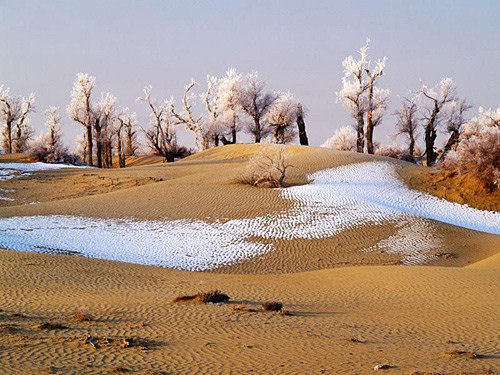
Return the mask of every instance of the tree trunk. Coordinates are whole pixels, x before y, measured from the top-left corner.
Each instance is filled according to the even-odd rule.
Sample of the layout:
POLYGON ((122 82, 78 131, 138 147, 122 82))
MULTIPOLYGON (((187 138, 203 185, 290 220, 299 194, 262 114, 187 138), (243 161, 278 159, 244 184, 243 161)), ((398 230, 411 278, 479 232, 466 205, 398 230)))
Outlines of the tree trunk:
POLYGON ((10 154, 12 153, 12 122, 7 122, 6 127, 7 127, 6 132, 7 130, 7 153, 10 154))
POLYGON ((94 129, 95 129, 96 144, 97 162, 97 167, 102 169, 103 165, 103 145, 102 141, 101 132, 100 120, 98 118, 95 123, 94 129))
POLYGON ((428 121, 425 131, 426 156, 426 162, 427 166, 432 166, 436 160, 437 156, 434 150, 434 144, 437 134, 434 126, 437 116, 439 112, 439 108, 436 102, 434 109, 428 121))
POLYGON ((440 160, 445 160, 443 159, 447 156, 445 155, 458 144, 459 139, 459 135, 460 135, 458 131, 454 130, 451 134, 443 150, 443 152, 440 157, 440 160))
POLYGON ((302 115, 299 115, 297 118, 297 124, 299 133, 299 137, 300 145, 308 145, 308 138, 306 132, 305 123, 304 119, 302 115))
POLYGON ((357 152, 362 153, 364 152, 364 123, 363 114, 361 113, 362 114, 358 114, 357 125, 357 152))
POLYGON ((86 127, 87 133, 86 139, 87 143, 86 151, 87 153, 87 163, 89 166, 93 166, 93 150, 92 133, 92 129, 91 125, 86 127))
POLYGON ((126 148, 126 155, 128 156, 132 156, 132 133, 131 129, 127 128, 126 148))
POLYGON ((373 82, 369 87, 369 91, 368 95, 369 105, 368 110, 366 114, 366 141, 367 151, 370 155, 374 153, 373 140, 373 133, 374 129, 373 118, 373 82))
POLYGON ((117 145, 117 150, 119 161, 119 168, 124 168, 125 166, 125 158, 122 152, 121 138, 118 138, 117 145))
POLYGON ((254 117, 254 137, 255 143, 260 143, 261 141, 261 131, 260 120, 258 117, 254 117))
POLYGON ((171 153, 167 151, 164 156, 166 162, 174 162, 174 158, 172 154, 171 153))
POLYGON ((234 110, 233 109, 232 124, 231 128, 232 134, 232 143, 235 144, 236 144, 237 140, 236 121, 236 114, 234 110))
POLYGON ((414 150, 415 142, 412 132, 410 135, 409 151, 411 159, 414 160, 414 150))
POLYGON ((370 155, 374 153, 373 140, 373 133, 374 127, 372 121, 372 114, 371 112, 367 112, 367 120, 366 139, 367 151, 370 155))
POLYGON ((434 144, 436 137, 436 131, 431 128, 427 127, 425 132, 426 154, 426 162, 427 166, 431 166, 433 165, 435 161, 437 156, 434 150, 434 144))

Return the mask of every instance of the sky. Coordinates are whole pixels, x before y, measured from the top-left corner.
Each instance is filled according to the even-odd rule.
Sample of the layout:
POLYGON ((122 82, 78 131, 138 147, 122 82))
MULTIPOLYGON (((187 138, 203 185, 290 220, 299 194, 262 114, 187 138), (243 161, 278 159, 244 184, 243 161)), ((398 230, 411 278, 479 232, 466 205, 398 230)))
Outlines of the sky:
MULTIPOLYGON (((369 53, 373 60, 388 56, 386 74, 380 81, 380 86, 391 90, 390 107, 382 123, 375 131, 375 139, 383 143, 392 143, 395 119, 392 114, 403 98, 418 90, 421 81, 432 86, 443 77, 452 77, 457 85, 459 95, 467 98, 477 107, 498 107, 500 80, 500 0, 460 1, 300 1, 296 0, 278 1, 180 1, 70 1, 42 1, 0 0, 0 84, 10 87, 13 94, 27 95, 33 90, 36 94, 36 112, 31 117, 31 123, 38 133, 43 129, 44 111, 51 105, 59 106, 62 114, 64 139, 72 146, 82 127, 68 119, 66 111, 72 85, 78 72, 90 73, 98 78, 94 98, 98 98, 101 92, 110 92, 118 98, 118 103, 137 112, 140 126, 147 126, 148 112, 143 103, 135 102, 145 85, 152 84, 154 97, 162 99, 174 96, 178 102, 182 94, 184 85, 194 78, 199 82, 198 92, 204 90, 206 74, 222 75, 229 68, 235 68, 240 72, 258 71, 270 90, 292 91, 308 109, 306 124, 311 145, 319 145, 338 128, 352 123, 347 112, 336 100, 335 93, 341 87, 342 61, 346 56, 355 54, 369 36, 372 42, 369 53)), ((180 129, 179 139, 189 145, 193 144, 192 135, 180 129)), ((203 106, 199 101, 194 109, 201 113, 203 106)))

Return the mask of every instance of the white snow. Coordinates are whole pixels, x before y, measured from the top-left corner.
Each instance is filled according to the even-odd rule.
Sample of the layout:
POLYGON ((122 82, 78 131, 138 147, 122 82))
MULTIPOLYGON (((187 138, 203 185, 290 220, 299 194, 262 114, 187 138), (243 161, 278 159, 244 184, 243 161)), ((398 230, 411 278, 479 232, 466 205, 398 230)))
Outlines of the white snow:
MULTIPOLYGON (((79 166, 64 164, 52 164, 40 162, 33 163, 0 163, 0 181, 4 181, 7 180, 31 175, 34 172, 45 170, 52 170, 70 168, 87 168, 87 166, 79 166)), ((11 201, 14 199, 0 196, 0 200, 7 200, 11 201)), ((7 192, 8 189, 0 189, 2 191, 7 192)))
POLYGON ((206 270, 261 255, 272 250, 274 246, 253 240, 257 237, 269 239, 326 238, 365 223, 378 224, 397 221, 399 226, 397 233, 365 251, 371 251, 381 248, 403 255, 403 262, 409 264, 421 263, 429 258, 428 252, 439 248, 441 244, 439 236, 434 235, 431 219, 490 233, 500 234, 500 214, 471 208, 467 206, 448 202, 426 194, 410 190, 398 179, 392 164, 384 162, 372 162, 345 166, 318 172, 310 176, 313 181, 309 184, 282 189, 283 196, 294 201, 294 206, 289 210, 249 219, 221 220, 211 223, 200 220, 141 221, 130 219, 98 219, 69 216, 43 216, 15 217, 0 219, 0 247, 19 250, 43 252, 72 252, 91 257, 191 270, 206 270))
POLYGON ((0 163, 0 181, 9 179, 17 177, 20 175, 28 175, 34 172, 45 170, 51 170, 69 168, 89 168, 86 166, 78 166, 66 164, 54 164, 39 162, 35 162, 33 163, 0 163))

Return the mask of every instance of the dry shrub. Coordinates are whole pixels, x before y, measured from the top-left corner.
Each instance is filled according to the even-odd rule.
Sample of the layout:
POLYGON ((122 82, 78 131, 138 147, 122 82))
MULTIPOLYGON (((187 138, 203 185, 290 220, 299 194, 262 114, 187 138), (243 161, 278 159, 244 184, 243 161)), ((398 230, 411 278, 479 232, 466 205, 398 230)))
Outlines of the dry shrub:
POLYGON ((258 310, 245 305, 239 305, 241 306, 236 306, 231 308, 232 311, 239 312, 257 312, 258 310))
POLYGON ((187 295, 176 297, 173 301, 174 303, 190 301, 195 301, 205 303, 225 303, 229 301, 229 295, 225 294, 218 290, 214 290, 209 292, 194 294, 196 295, 187 295))
POLYGON ((94 319, 94 318, 88 311, 83 309, 79 309, 79 310, 74 311, 73 316, 76 321, 81 321, 79 322, 88 321, 93 321, 94 319))
POLYGON ((491 192, 497 189, 500 179, 500 128, 497 126, 472 126, 467 128, 461 136, 457 148, 449 152, 444 160, 441 164, 441 168, 456 171, 461 175, 466 174, 470 174, 478 178, 485 187, 491 192))
POLYGON ((472 351, 465 351, 453 349, 446 352, 445 353, 446 356, 452 357, 473 358, 479 358, 482 356, 472 351))
POLYGON ((245 172, 238 178, 238 182, 254 186, 265 186, 277 188, 283 188, 285 185, 285 181, 287 170, 293 166, 288 163, 283 153, 284 149, 282 146, 265 146, 258 155, 250 159, 245 172))
POLYGON ((42 330, 51 330, 62 329, 66 329, 69 328, 59 323, 44 322, 35 326, 35 328, 42 330))
POLYGON ((283 308, 283 304, 280 302, 274 301, 270 301, 272 302, 265 302, 262 306, 263 310, 268 311, 280 312, 283 308))
POLYGON ((375 155, 384 156, 393 158, 410 162, 414 162, 414 159, 410 154, 409 150, 403 147, 395 145, 391 145, 393 146, 386 146, 378 148, 375 152, 375 155))

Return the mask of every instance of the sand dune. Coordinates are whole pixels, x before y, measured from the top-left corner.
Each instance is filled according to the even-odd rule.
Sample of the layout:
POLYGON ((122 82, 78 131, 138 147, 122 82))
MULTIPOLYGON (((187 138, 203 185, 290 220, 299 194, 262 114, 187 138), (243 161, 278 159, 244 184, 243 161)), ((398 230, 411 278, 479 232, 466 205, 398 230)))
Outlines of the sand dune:
POLYGON ((260 145, 233 145, 212 149, 172 164, 146 159, 129 168, 108 170, 45 170, 0 182, 2 193, 13 200, 0 201, 0 246, 55 254, 0 250, 0 373, 115 373, 122 371, 147 374, 182 373, 300 373, 357 374, 372 373, 376 364, 391 364, 387 373, 483 374, 500 372, 498 337, 500 236, 496 234, 498 213, 483 212, 441 201, 417 191, 432 193, 440 190, 419 182, 428 170, 387 158, 292 145, 285 150, 293 165, 287 190, 256 188, 236 183, 248 159, 260 151, 260 145), (232 297, 229 304, 170 303, 174 297, 218 288, 232 297), (74 256, 109 257, 111 249, 117 260, 192 269, 208 269, 212 272, 194 272, 74 256), (261 302, 281 300, 292 316, 260 311, 261 302), (89 322, 75 321, 71 316, 76 309, 86 309, 95 319, 89 322), (119 344, 123 338, 135 338, 134 344, 125 349, 119 344), (43 322, 59 323, 67 328, 46 329, 43 322), (84 342, 88 335, 93 336, 97 349, 84 342), (234 311, 241 304, 257 312, 234 311), (425 266, 401 266, 422 261, 425 266), (386 175, 376 175, 376 168, 387 171, 386 175), (122 251, 133 244, 135 253, 122 251))
POLYGON ((106 373, 120 367, 136 373, 274 373, 279 374, 302 373, 352 374, 372 373, 374 365, 386 363, 396 366, 387 373, 410 374, 418 371, 451 374, 467 373, 482 374, 500 372, 498 339, 499 328, 494 317, 499 314, 498 273, 493 270, 426 267, 385 266, 351 267, 283 275, 226 275, 180 271, 75 257, 4 251, 0 254, 0 279, 1 323, 4 331, 0 337, 0 367, 12 373, 106 373), (233 303, 226 305, 172 304, 171 300, 178 295, 210 290, 218 287, 232 297, 233 303), (257 308, 261 302, 280 299, 294 315, 286 316, 261 312, 250 313, 232 311, 233 307, 242 304, 257 308), (75 322, 71 317, 74 309, 86 309, 96 318, 95 322, 75 322), (451 358, 444 353, 452 349, 478 353, 482 358, 451 358), (67 329, 44 331, 33 327, 46 321, 67 325, 67 329), (139 347, 121 348, 118 342, 125 337, 133 337, 148 349, 144 350, 139 347), (101 346, 96 350, 84 342, 88 334, 100 339, 101 346), (105 336, 114 339, 109 345, 104 340, 105 336), (11 315, 22 312, 23 317, 11 315), (5 333, 9 326, 13 333, 5 333))

